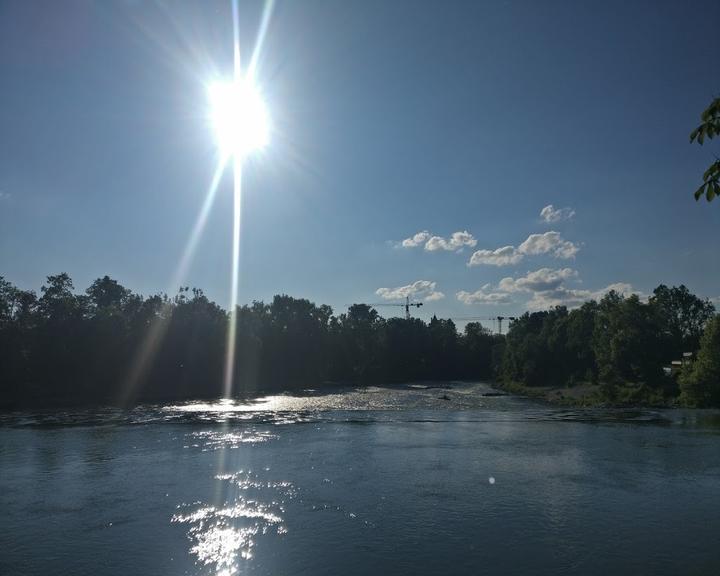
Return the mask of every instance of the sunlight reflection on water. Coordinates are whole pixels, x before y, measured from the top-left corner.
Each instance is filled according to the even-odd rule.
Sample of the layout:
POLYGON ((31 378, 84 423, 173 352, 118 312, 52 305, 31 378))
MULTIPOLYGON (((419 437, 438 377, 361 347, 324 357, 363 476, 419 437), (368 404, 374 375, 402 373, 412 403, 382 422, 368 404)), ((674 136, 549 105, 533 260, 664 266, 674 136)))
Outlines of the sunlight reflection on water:
POLYGON ((253 444, 266 441, 277 438, 277 436, 266 431, 245 430, 233 432, 223 432, 207 430, 189 434, 188 438, 193 440, 193 444, 186 444, 184 447, 200 448, 205 451, 229 448, 234 450, 244 444, 253 444))
MULTIPOLYGON (((187 536, 191 544, 189 551, 196 559, 197 564, 211 568, 216 575, 232 575, 240 572, 241 562, 253 558, 253 549, 259 535, 271 535, 282 536, 288 532, 283 522, 285 500, 294 498, 297 492, 291 482, 265 479, 249 470, 242 470, 232 473, 217 473, 214 478, 223 484, 217 492, 226 495, 225 503, 217 506, 201 502, 177 505, 177 510, 170 522, 190 525, 187 536)), ((250 430, 237 432, 215 431, 192 432, 186 436, 194 442, 183 447, 187 448, 197 448, 203 451, 233 449, 277 439, 276 435, 267 432, 250 430)), ((267 466, 261 473, 267 474, 270 470, 267 466)), ((224 459, 219 460, 220 467, 224 459)))
POLYGON ((483 392, 491 391, 491 387, 481 384, 475 383, 469 387, 461 385, 453 387, 447 384, 423 385, 416 384, 385 387, 330 388, 322 392, 312 389, 304 390, 302 394, 281 394, 244 400, 232 400, 226 399, 210 402, 194 402, 170 405, 163 408, 164 412, 171 414, 189 414, 220 419, 224 417, 241 417, 261 413, 318 412, 336 410, 404 410, 421 407, 434 408, 442 407, 449 408, 448 400, 452 400, 452 408, 479 408, 484 406, 483 392))
MULTIPOLYGON (((195 557, 196 564, 217 574, 232 575, 244 571, 260 538, 280 538, 288 532, 284 519, 286 502, 298 496, 298 490, 291 482, 270 477, 269 467, 247 466, 248 456, 252 454, 253 446, 279 440, 281 436, 266 428, 280 424, 334 422, 394 421, 410 418, 417 422, 488 419, 500 421, 594 419, 591 412, 525 406, 523 412, 518 412, 518 398, 486 397, 491 388, 482 384, 464 385, 459 383, 452 387, 421 385, 390 387, 349 388, 320 392, 308 389, 303 395, 282 394, 247 400, 220 400, 213 402, 193 402, 161 407, 161 413, 171 421, 190 421, 214 424, 214 428, 186 433, 184 449, 217 452, 215 481, 219 483, 213 499, 179 504, 171 522, 188 525, 189 553, 195 557), (239 459, 246 463, 242 468, 232 465, 238 458, 231 457, 228 450, 238 450, 239 459), (487 412, 488 403, 495 409, 487 412)), ((321 500, 311 505, 312 510, 338 510, 351 521, 358 517, 336 502, 321 500)), ((614 415, 621 420, 657 421, 655 415, 644 413, 622 413, 614 415)), ((496 484, 495 475, 485 476, 490 487, 496 484)), ((323 477, 322 486, 331 486, 334 482, 323 477)), ((604 421, 609 415, 603 411, 599 416, 604 421)), ((365 525, 375 526, 366 519, 365 525)))
POLYGON ((224 399, 212 402, 195 402, 184 404, 171 405, 164 408, 168 412, 214 413, 237 412, 248 412, 278 410, 277 401, 278 397, 268 397, 246 402, 240 402, 229 399, 224 399))
POLYGON ((555 407, 512 396, 500 396, 484 383, 455 383, 448 385, 419 384, 379 386, 366 389, 333 387, 248 400, 139 405, 128 410, 109 407, 0 414, 0 574, 55 574, 60 557, 66 573, 111 575, 144 574, 226 575, 413 573, 417 574, 476 573, 479 566, 490 572, 553 574, 679 574, 688 556, 707 573, 718 573, 712 505, 720 500, 717 478, 720 411, 706 411, 555 407), (669 551, 680 545, 685 552, 674 565, 669 551), (638 530, 648 538, 635 547, 638 530), (677 532, 677 518, 690 520, 677 532))
MULTIPOLYGON (((235 436, 226 438, 234 446, 263 440, 246 431, 237 432, 242 426, 283 425, 329 422, 362 423, 395 421, 440 422, 448 421, 499 422, 552 421, 597 423, 674 424, 720 431, 720 416, 717 411, 655 410, 628 408, 580 408, 552 406, 517 397, 501 395, 488 384, 455 382, 451 384, 417 384, 362 388, 352 387, 328 387, 322 391, 308 389, 296 394, 287 393, 242 400, 196 401, 168 405, 146 404, 127 410, 112 407, 70 410, 0 413, 0 426, 23 427, 47 427, 176 424, 235 426, 231 429, 235 436)), ((206 449, 216 449, 224 445, 219 439, 214 447, 207 445, 206 449)), ((199 446, 199 439, 194 439, 191 444, 199 446)))

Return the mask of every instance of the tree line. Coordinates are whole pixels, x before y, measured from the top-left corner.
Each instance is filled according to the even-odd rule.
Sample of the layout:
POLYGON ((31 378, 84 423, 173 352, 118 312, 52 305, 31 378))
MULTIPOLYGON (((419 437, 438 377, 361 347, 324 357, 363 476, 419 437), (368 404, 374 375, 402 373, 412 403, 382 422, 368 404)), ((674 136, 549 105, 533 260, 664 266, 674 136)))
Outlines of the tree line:
MULTIPOLYGON (((162 401, 223 396, 229 314, 206 297, 202 290, 183 288, 172 299, 164 294, 142 297, 107 276, 96 280, 84 293, 76 293, 70 276, 64 273, 48 277, 39 294, 18 288, 0 276, 0 404, 5 407, 89 403, 131 404, 140 401, 162 401)), ((433 318, 428 324, 418 319, 382 318, 374 308, 358 303, 337 316, 329 306, 278 294, 270 303, 256 302, 236 308, 235 368, 231 388, 235 395, 247 395, 263 391, 301 389, 328 382, 367 384, 425 380, 490 379, 498 372, 504 337, 492 334, 478 323, 469 323, 460 335, 452 321, 433 318)))
MULTIPOLYGON (((720 321, 712 304, 691 294, 684 286, 670 288, 660 285, 647 302, 613 292, 571 311, 564 307, 526 314, 512 322, 506 336, 492 333, 474 321, 459 332, 451 319, 382 318, 372 306, 356 303, 337 316, 330 307, 281 294, 268 303, 259 302, 237 307, 234 369, 231 388, 235 395, 313 387, 326 383, 372 384, 433 380, 499 380, 533 386, 569 386, 582 382, 599 383, 610 400, 628 382, 665 399, 678 396, 689 405, 720 405, 720 321), (697 360, 685 367, 679 378, 667 375, 663 369, 686 352, 697 352, 697 360)), ((160 294, 143 298, 107 276, 96 280, 84 293, 77 293, 68 274, 49 275, 39 294, 18 288, 0 276, 0 405, 6 407, 91 403, 130 404, 141 401, 165 401, 223 396, 229 314, 197 289, 182 288, 173 298, 160 294)))
POLYGON ((506 381, 522 383, 527 386, 569 386, 583 382, 600 384, 606 400, 616 400, 621 393, 627 393, 627 384, 631 384, 637 402, 651 398, 662 403, 677 397, 683 404, 695 406, 720 405, 720 321, 711 302, 694 296, 685 286, 671 287, 659 285, 645 303, 636 294, 626 297, 612 290, 598 301, 589 301, 573 311, 561 306, 547 311, 524 314, 513 322, 508 331, 500 376, 506 381), (685 364, 675 373, 668 373, 673 361, 681 361, 685 364))

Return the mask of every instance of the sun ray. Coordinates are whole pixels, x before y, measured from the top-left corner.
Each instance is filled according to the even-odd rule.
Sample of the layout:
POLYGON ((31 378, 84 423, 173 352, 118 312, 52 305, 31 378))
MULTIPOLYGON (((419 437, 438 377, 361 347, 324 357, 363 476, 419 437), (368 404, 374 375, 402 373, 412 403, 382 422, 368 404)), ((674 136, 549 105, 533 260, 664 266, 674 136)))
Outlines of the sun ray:
POLYGON ((226 357, 224 376, 224 397, 229 399, 232 395, 235 361, 237 306, 238 299, 239 277, 241 208, 242 180, 242 159, 237 156, 234 160, 233 197, 234 204, 233 217, 232 256, 232 268, 230 302, 226 357))
MULTIPOLYGON (((131 364, 123 391, 123 396, 120 400, 124 404, 131 400, 137 386, 147 372, 149 366, 161 344, 168 327, 171 307, 168 303, 163 303, 157 315, 152 321, 131 364)), ((218 188, 226 167, 227 159, 223 157, 219 160, 201 208, 185 247, 179 263, 173 275, 167 291, 168 294, 173 294, 181 287, 185 280, 199 241, 204 231, 208 216, 214 203, 218 188)))
MULTIPOLYGON (((231 0, 233 26, 233 70, 232 81, 211 83, 208 92, 212 107, 213 121, 221 157, 214 173, 207 193, 169 286, 168 294, 174 294, 182 285, 186 278, 215 199, 219 185, 231 155, 233 159, 233 215, 231 281, 228 316, 227 343, 224 371, 223 394, 226 399, 232 397, 235 371, 235 357, 240 264, 240 237, 242 198, 242 180, 243 162, 247 154, 264 146, 268 135, 268 124, 265 106, 255 85, 254 78, 274 6, 274 0, 267 0, 264 4, 260 25, 248 70, 243 74, 240 49, 239 14, 238 0, 231 0)), ((172 302, 163 303, 150 324, 130 368, 122 400, 126 402, 131 398, 139 382, 146 374, 165 336, 172 312, 172 302)))
POLYGON ((202 236, 208 217, 213 205, 220 182, 224 173, 228 158, 223 156, 219 161, 212 178, 211 183, 200 211, 187 242, 174 276, 170 288, 172 290, 177 290, 184 282, 193 259, 199 241, 202 236))
POLYGON ((265 39, 274 7, 274 0, 266 0, 263 7, 263 11, 256 41, 247 71, 247 76, 252 79, 254 79, 259 58, 265 39))
POLYGON ((123 396, 120 400, 122 405, 126 405, 132 402, 134 393, 142 380, 146 375, 153 359, 154 359, 167 330, 169 323, 171 311, 171 307, 167 302, 163 302, 156 314, 152 319, 139 347, 136 352, 123 388, 123 396))
POLYGON ((238 80, 241 76, 240 42, 239 39, 239 17, 238 0, 232 0, 233 35, 233 51, 234 73, 235 79, 238 80))

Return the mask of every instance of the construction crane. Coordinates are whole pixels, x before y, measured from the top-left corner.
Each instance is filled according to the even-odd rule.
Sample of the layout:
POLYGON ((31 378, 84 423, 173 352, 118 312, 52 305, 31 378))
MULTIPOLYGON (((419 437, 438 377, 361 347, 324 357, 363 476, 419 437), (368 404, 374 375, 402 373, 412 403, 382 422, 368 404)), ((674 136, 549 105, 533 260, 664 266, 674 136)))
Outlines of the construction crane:
POLYGON ((510 322, 516 320, 516 317, 509 317, 497 316, 498 326, 498 330, 499 334, 502 334, 502 324, 503 320, 507 319, 510 322))
POLYGON ((407 320, 411 319, 410 308, 415 307, 419 309, 423 304, 422 302, 418 302, 410 301, 409 296, 407 296, 404 303, 379 303, 369 304, 369 306, 375 307, 379 306, 383 306, 402 307, 405 309, 405 317, 407 320))

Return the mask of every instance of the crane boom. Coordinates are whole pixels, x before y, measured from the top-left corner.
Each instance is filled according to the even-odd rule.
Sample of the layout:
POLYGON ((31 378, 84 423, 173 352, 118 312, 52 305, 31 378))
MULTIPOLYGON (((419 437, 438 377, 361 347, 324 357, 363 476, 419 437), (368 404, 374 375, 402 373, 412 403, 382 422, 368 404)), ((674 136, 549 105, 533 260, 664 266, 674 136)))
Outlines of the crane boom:
POLYGON ((411 302, 408 295, 406 296, 405 303, 384 303, 370 304, 370 306, 380 306, 403 307, 405 310, 405 316, 408 321, 411 317, 410 312, 410 307, 415 307, 419 309, 423 304, 423 302, 411 302))

